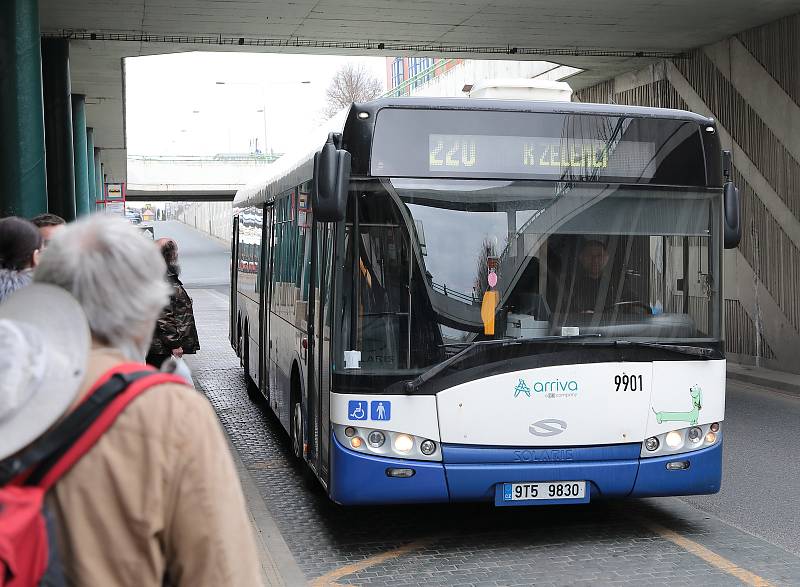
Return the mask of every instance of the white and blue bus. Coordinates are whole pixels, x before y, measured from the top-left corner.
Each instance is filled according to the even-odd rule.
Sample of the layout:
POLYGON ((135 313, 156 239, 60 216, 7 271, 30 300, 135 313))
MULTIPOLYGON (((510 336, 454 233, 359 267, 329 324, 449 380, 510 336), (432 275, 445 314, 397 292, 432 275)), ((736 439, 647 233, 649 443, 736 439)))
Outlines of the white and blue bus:
POLYGON ((498 100, 412 98, 379 100, 354 106, 313 137, 306 151, 271 164, 269 179, 240 191, 235 199, 230 330, 254 397, 262 395, 290 436, 295 456, 311 469, 333 501, 343 504, 488 501, 500 506, 585 502, 608 497, 705 494, 719 491, 726 376, 722 320, 722 249, 738 243, 738 198, 713 120, 685 111, 605 105, 498 100))

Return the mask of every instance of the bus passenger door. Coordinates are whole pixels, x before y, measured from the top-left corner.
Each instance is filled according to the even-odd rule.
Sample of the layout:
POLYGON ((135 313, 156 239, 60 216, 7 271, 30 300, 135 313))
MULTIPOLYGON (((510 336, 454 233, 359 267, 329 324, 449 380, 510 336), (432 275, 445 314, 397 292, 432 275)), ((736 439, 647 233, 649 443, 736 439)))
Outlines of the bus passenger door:
POLYGON ((333 321, 333 280, 333 267, 334 261, 333 250, 335 223, 326 223, 320 225, 317 237, 319 256, 317 276, 319 276, 319 310, 316 333, 317 383, 317 394, 319 398, 319 457, 320 464, 318 469, 320 478, 327 484, 328 480, 328 460, 330 440, 331 414, 330 396, 331 390, 331 348, 333 321))
POLYGON ((238 325, 237 306, 238 279, 239 241, 239 215, 233 217, 231 248, 230 283, 229 312, 230 310, 229 325, 229 339, 233 348, 239 353, 238 325))
POLYGON ((313 226, 312 238, 311 289, 311 305, 313 334, 311 336, 308 363, 308 404, 307 408, 309 461, 319 476, 324 479, 326 466, 328 424, 325 419, 329 417, 326 400, 329 390, 328 366, 330 341, 326 302, 328 291, 325 275, 330 275, 327 246, 328 225, 315 222, 313 226))
POLYGON ((269 313, 271 292, 272 254, 272 226, 273 208, 271 204, 265 206, 263 212, 262 241, 260 266, 262 270, 259 276, 259 314, 260 334, 259 349, 260 347, 259 366, 260 377, 259 382, 260 391, 269 401, 270 387, 269 381, 270 359, 270 318, 269 313))
POLYGON ((319 434, 320 430, 319 421, 319 405, 318 364, 317 355, 318 341, 317 334, 319 330, 320 306, 319 280, 318 276, 320 265, 318 232, 320 225, 312 220, 309 237, 311 241, 308 250, 310 254, 309 288, 308 295, 309 306, 308 327, 308 347, 307 370, 308 378, 306 387, 307 391, 306 404, 306 421, 308 453, 307 457, 315 472, 319 473, 319 434))

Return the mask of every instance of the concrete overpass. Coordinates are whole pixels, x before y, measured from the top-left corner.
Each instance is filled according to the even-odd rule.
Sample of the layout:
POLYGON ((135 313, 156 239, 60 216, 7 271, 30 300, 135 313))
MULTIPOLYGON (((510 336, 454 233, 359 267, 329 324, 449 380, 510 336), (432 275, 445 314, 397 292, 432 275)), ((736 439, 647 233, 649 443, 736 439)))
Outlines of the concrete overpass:
MULTIPOLYGON (((411 4, 384 0, 298 0, 294 1, 202 0, 175 2, 164 0, 105 0, 89 3, 78 0, 38 0, 13 0, 7 0, 0 9, 4 30, 0 61, 3 88, 0 101, 6 140, 16 143, 3 158, 4 188, 20 194, 16 208, 38 197, 42 208, 45 179, 44 139, 20 142, 18 129, 36 127, 42 112, 27 113, 41 87, 34 75, 40 58, 36 49, 41 35, 44 40, 46 122, 50 122, 50 193, 57 189, 53 184, 69 184, 69 153, 58 156, 62 173, 56 173, 55 156, 68 148, 68 141, 56 131, 66 125, 70 93, 76 97, 78 111, 85 109, 85 122, 76 123, 93 129, 90 146, 98 149, 97 163, 108 181, 127 180, 124 103, 124 57, 189 50, 293 52, 388 55, 405 54, 508 59, 547 59, 585 70, 571 81, 576 90, 642 67, 659 59, 671 58, 799 10, 795 0, 768 0, 755 9, 749 0, 679 0, 632 3, 625 0, 611 0, 601 4, 588 0, 556 4, 539 0, 462 0, 456 3, 425 0, 411 4)), ((67 206, 72 192, 52 194, 55 207, 67 206)), ((87 182, 77 189, 91 189, 95 182, 87 182)))
POLYGON ((278 155, 230 154, 221 154, 214 156, 168 156, 162 157, 129 155, 127 162, 129 180, 127 186, 127 199, 134 201, 232 201, 237 190, 248 183, 256 180, 265 173, 268 165, 277 159, 278 155))
POLYGON ((742 186, 744 237, 738 249, 726 253, 725 312, 729 354, 737 360, 800 372, 800 160, 800 8, 795 0, 730 0, 610 1, 598 3, 585 0, 556 4, 535 0, 462 0, 458 2, 370 0, 297 0, 293 2, 233 0, 102 0, 88 4, 75 0, 19 0, 7 0, 0 4, 0 214, 30 215, 48 208, 69 218, 87 209, 93 174, 114 182, 127 180, 124 107, 124 57, 186 50, 290 52, 550 60, 584 70, 570 80, 580 100, 652 105, 691 109, 719 119, 724 144, 733 150, 737 182, 742 186))

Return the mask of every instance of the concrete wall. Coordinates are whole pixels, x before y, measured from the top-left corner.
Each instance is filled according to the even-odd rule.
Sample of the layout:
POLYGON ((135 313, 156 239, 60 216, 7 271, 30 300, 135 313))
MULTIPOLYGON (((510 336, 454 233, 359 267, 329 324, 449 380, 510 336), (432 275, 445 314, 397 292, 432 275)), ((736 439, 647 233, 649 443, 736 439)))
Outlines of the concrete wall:
POLYGON ((232 231, 232 207, 231 202, 180 202, 176 203, 168 203, 166 208, 167 212, 167 218, 177 220, 204 232, 214 237, 230 246, 232 231))
POLYGON ((740 362, 800 373, 800 66, 800 13, 744 32, 718 43, 694 50, 684 57, 664 61, 579 91, 575 97, 581 101, 654 106, 691 110, 718 119, 722 147, 732 150, 735 181, 741 190, 743 238, 738 248, 724 253, 724 272, 725 322, 729 357, 740 362))

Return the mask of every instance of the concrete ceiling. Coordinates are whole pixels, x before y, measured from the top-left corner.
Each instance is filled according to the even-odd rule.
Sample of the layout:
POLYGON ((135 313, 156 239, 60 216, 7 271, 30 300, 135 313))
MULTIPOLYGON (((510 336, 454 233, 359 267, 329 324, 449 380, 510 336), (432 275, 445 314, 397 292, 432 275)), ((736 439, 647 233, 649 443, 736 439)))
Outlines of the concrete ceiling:
POLYGON ((644 66, 649 62, 707 44, 798 11, 798 0, 573 0, 557 3, 532 0, 97 0, 40 0, 40 25, 43 36, 70 36, 73 92, 87 94, 87 123, 95 128, 96 145, 103 148, 106 169, 115 180, 125 180, 124 89, 122 60, 126 57, 180 51, 252 51, 355 54, 362 55, 424 55, 448 57, 547 60, 585 69, 585 73, 569 81, 577 88, 644 66))

